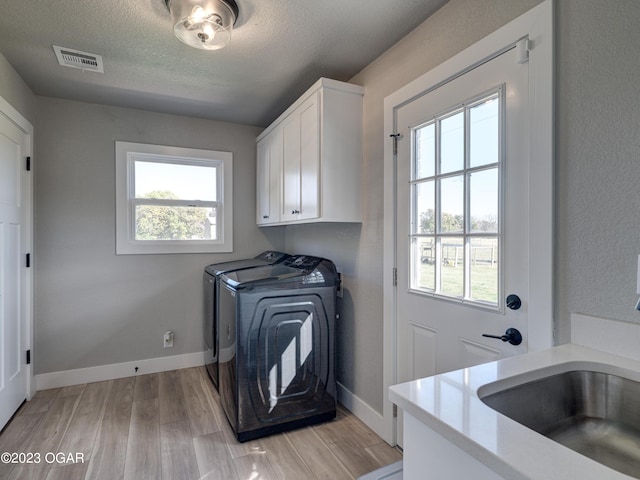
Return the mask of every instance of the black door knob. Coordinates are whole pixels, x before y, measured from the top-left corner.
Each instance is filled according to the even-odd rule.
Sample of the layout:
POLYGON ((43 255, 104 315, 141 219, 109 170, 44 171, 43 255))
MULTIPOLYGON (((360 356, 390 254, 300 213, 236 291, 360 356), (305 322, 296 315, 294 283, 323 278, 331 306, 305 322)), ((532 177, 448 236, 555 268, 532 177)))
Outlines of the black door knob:
POLYGON ((522 304, 521 300, 518 295, 512 294, 511 294, 507 296, 506 301, 506 305, 509 309, 516 310, 520 308, 522 304))
POLYGON ((500 339, 504 342, 508 342, 513 345, 518 345, 522 343, 522 335, 517 329, 513 328, 508 328, 505 333, 505 334, 500 336, 496 335, 485 334, 481 335, 484 337, 500 339))

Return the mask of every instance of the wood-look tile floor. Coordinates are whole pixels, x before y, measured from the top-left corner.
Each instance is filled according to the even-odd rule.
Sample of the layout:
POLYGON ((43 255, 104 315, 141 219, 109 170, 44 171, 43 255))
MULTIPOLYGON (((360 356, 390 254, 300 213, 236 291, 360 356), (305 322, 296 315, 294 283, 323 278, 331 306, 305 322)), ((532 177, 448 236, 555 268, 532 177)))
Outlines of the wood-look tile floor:
POLYGON ((0 479, 91 480, 135 479, 166 480, 261 480, 352 479, 402 458, 402 454, 387 444, 347 410, 339 406, 336 420, 240 444, 236 441, 220 405, 218 396, 203 367, 198 367, 36 392, 32 400, 24 405, 0 435, 0 451, 31 454, 31 460, 40 459, 39 463, 22 464, 0 463, 0 479), (50 454, 64 453, 56 459, 50 454), (71 462, 83 458, 84 462, 71 462))

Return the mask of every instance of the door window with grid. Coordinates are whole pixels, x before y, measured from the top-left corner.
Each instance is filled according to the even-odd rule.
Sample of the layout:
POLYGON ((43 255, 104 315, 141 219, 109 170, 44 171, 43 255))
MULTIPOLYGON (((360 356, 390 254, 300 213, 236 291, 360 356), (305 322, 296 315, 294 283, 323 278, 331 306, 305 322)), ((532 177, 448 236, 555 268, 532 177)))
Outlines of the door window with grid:
POLYGON ((502 218, 501 194, 503 125, 502 116, 502 87, 480 97, 455 107, 426 122, 411 128, 412 144, 411 192, 410 271, 410 287, 412 291, 497 309, 501 285, 500 271, 502 218))

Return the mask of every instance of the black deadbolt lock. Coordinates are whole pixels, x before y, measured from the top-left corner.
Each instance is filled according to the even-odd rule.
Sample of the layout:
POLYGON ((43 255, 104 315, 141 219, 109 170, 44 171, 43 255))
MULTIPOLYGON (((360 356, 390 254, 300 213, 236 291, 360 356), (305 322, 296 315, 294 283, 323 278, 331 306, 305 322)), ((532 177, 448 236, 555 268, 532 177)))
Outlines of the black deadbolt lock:
POLYGON ((516 310, 520 308, 522 304, 521 300, 518 295, 512 294, 511 294, 507 296, 506 301, 506 305, 509 309, 516 310))

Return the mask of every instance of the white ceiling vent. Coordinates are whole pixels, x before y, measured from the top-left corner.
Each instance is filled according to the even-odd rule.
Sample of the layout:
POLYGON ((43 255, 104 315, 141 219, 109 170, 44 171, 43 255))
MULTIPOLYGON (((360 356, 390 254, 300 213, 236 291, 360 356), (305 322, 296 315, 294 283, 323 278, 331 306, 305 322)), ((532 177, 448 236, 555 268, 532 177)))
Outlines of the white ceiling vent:
POLYGON ((100 73, 104 73, 102 57, 98 55, 58 46, 53 45, 53 48, 60 65, 83 70, 84 71, 91 71, 100 73))

